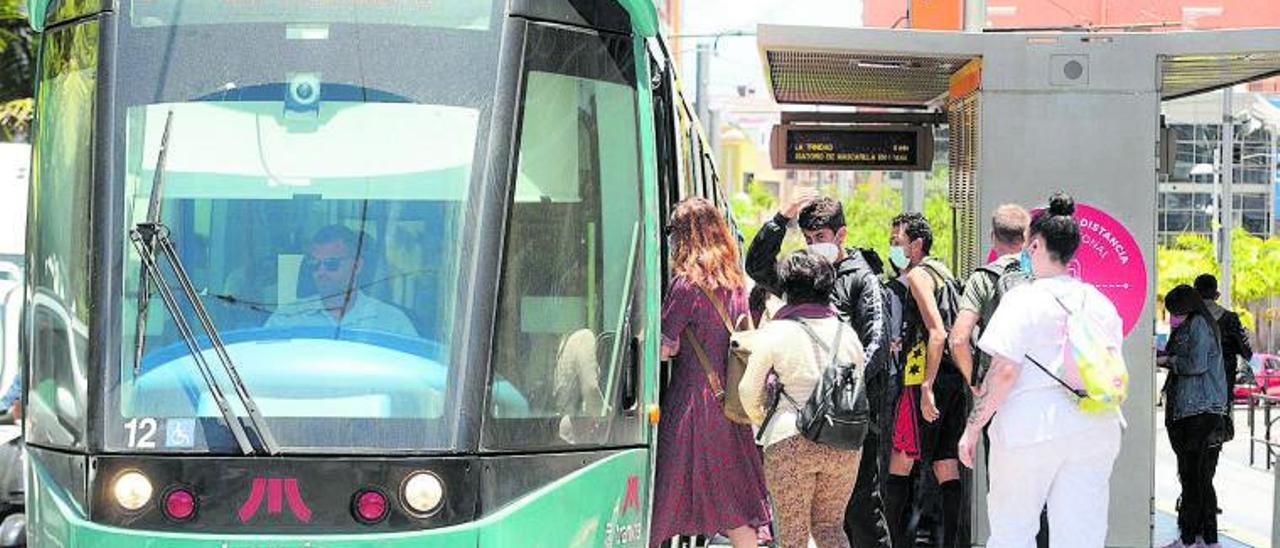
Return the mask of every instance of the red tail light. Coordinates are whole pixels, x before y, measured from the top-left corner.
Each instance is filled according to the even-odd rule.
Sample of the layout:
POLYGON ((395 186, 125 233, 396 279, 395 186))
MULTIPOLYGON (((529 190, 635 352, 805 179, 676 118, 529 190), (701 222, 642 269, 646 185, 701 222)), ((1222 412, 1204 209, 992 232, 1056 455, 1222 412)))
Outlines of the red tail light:
POLYGON ((366 524, 372 524, 382 521, 388 513, 388 502, 386 496, 377 490, 363 490, 356 493, 352 505, 352 511, 357 520, 366 524))
POLYGON ((183 488, 175 488, 165 495, 163 508, 165 515, 171 519, 178 521, 185 521, 190 519, 195 515, 196 507, 196 499, 192 492, 183 488))

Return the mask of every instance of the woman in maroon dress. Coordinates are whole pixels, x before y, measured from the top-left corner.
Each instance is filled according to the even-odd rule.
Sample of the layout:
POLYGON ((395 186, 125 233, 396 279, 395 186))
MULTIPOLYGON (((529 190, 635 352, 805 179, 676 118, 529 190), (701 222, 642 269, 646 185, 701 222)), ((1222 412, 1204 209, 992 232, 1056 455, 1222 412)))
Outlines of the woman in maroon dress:
POLYGON ((694 350, 683 342, 694 336, 704 348, 721 387, 724 383, 730 335, 708 294, 714 294, 734 319, 748 313, 744 276, 741 272, 737 247, 722 214, 706 199, 693 198, 676 205, 666 230, 671 239, 673 280, 662 309, 662 349, 664 358, 674 358, 674 368, 661 405, 651 546, 677 535, 711 535, 722 532, 737 548, 757 546, 757 529, 770 522, 761 455, 749 426, 732 423, 725 416, 694 350))

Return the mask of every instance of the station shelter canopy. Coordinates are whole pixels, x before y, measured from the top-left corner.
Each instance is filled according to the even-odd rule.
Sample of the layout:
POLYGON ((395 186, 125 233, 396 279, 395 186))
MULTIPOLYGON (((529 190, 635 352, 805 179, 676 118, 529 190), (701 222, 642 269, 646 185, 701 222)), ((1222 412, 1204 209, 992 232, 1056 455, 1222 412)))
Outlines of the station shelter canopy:
POLYGON ((919 108, 939 105, 947 94, 950 78, 969 63, 986 55, 999 55, 1004 47, 1050 46, 1059 41, 1110 42, 1122 36, 1126 46, 1148 51, 1159 60, 1152 75, 1162 100, 1176 99, 1280 74, 1280 29, 1225 31, 1154 32, 1150 33, 1028 32, 970 33, 877 29, 855 29, 762 25, 759 30, 759 46, 770 90, 780 104, 844 105, 919 108))

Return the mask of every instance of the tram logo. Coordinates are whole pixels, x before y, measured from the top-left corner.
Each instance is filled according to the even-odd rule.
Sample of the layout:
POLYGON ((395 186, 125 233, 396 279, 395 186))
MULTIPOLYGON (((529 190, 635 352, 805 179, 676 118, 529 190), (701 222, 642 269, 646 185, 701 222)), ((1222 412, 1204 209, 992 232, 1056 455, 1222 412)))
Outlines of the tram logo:
POLYGON ((626 514, 629 509, 641 510, 641 505, 639 491, 639 479, 636 475, 628 476, 626 490, 619 511, 620 514, 626 514))
POLYGON ((642 521, 643 515, 640 494, 640 481, 638 476, 632 475, 627 478, 625 492, 615 508, 613 515, 606 525, 603 547, 608 548, 643 545, 644 526, 642 521))
POLYGON ((259 511, 265 497, 266 503, 266 514, 271 515, 281 515, 285 502, 294 517, 300 522, 309 523, 313 513, 302 498, 295 478, 267 478, 259 477, 253 479, 251 489, 248 497, 238 510, 237 515, 241 523, 247 524, 259 511))

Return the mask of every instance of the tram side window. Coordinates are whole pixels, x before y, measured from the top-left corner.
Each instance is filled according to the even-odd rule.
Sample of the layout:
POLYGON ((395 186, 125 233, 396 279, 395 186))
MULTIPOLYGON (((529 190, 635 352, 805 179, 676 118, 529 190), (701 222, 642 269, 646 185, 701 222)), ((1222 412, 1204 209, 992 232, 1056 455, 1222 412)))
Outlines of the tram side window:
MULTIPOLYGON (((653 106, 654 112, 655 146, 657 153, 657 172, 659 176, 660 214, 664 223, 671 210, 680 198, 679 142, 676 136, 675 115, 672 98, 671 67, 665 60, 650 59, 651 78, 656 78, 656 83, 653 87, 653 106)), ((669 252, 668 245, 665 238, 660 238, 663 280, 667 276, 669 266, 666 259, 669 252)))
POLYGON ((73 344, 73 337, 87 339, 85 327, 89 322, 90 251, 92 168, 93 118, 97 70, 98 22, 92 21, 47 31, 41 60, 37 120, 34 138, 35 154, 32 178, 30 221, 41 229, 31 231, 28 244, 28 268, 33 291, 28 294, 27 309, 33 317, 30 390, 28 416, 28 442, 66 447, 82 447, 86 422, 84 403, 86 399, 84 344, 73 344))
MULTIPOLYGON (((642 257, 636 95, 631 83, 609 57, 604 38, 533 26, 537 39, 551 41, 553 50, 571 40, 591 47, 573 47, 568 60, 556 60, 554 72, 539 70, 536 60, 527 75, 518 163, 501 279, 493 366, 495 383, 504 379, 528 401, 528 409, 516 412, 491 405, 488 414, 497 419, 534 419, 519 437, 491 433, 489 446, 531 446, 604 443, 608 438, 610 417, 618 412, 620 373, 626 359, 627 322, 642 257), (612 74, 593 74, 605 65, 612 74)), ((500 388, 495 384, 489 401, 498 401, 500 388)))
POLYGON ((679 199, 696 196, 696 180, 697 176, 693 161, 693 145, 694 141, 691 137, 691 123, 686 112, 681 95, 677 95, 675 107, 676 117, 678 122, 677 135, 679 142, 678 159, 680 166, 680 192, 679 199))
POLYGON ((46 16, 46 25, 51 25, 67 21, 101 11, 105 6, 111 6, 103 0, 47 0, 52 6, 56 6, 56 10, 46 16))

